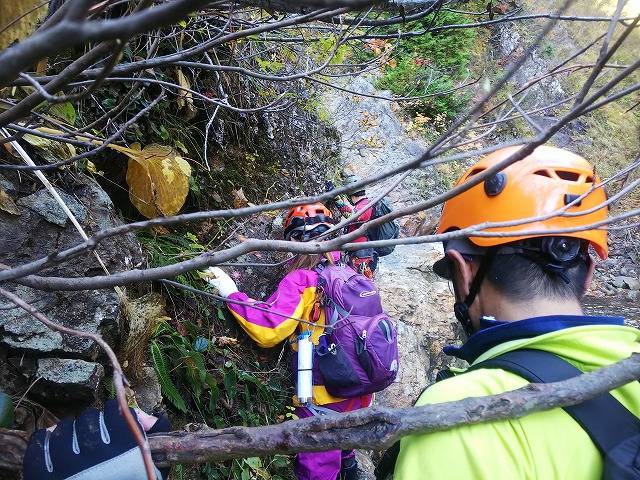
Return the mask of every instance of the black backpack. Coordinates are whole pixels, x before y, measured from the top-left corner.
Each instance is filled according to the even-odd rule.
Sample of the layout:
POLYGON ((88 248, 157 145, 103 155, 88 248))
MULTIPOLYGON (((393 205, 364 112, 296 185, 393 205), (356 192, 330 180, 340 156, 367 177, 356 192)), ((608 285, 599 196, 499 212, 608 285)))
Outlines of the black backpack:
MULTIPOLYGON (((582 403, 563 408, 588 434, 595 445, 603 456, 603 480, 640 480, 640 419, 628 410, 609 393, 604 393, 582 403)), ((498 368, 515 374, 533 383, 548 383, 561 381, 583 374, 580 370, 556 355, 545 351, 524 349, 512 351, 472 366, 468 371, 484 368, 498 368)), ((390 479, 399 451, 399 441, 384 454, 381 462, 376 468, 376 479, 390 479)), ((442 380, 453 375, 445 372, 438 375, 437 380, 442 380)))
MULTIPOLYGON (((368 241, 387 240, 398 238, 400 232, 400 228, 396 221, 392 220, 369 230, 367 234, 368 241)), ((373 208, 372 220, 383 216, 393 211, 393 210, 388 200, 385 198, 375 204, 373 208)), ((391 246, 377 247, 375 249, 376 253, 381 257, 391 254, 396 247, 392 245, 391 246)))

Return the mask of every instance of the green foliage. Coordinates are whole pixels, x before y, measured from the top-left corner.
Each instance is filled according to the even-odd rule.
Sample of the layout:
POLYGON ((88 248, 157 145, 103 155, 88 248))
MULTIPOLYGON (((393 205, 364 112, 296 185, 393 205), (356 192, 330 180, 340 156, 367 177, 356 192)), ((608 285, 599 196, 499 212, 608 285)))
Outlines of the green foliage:
MULTIPOLYGON (((187 422, 202 422, 218 428, 234 425, 256 426, 274 423, 283 416, 287 399, 286 390, 280 382, 284 377, 273 379, 273 373, 262 378, 247 369, 261 367, 252 351, 235 352, 230 348, 215 346, 215 338, 210 337, 207 348, 202 352, 196 350, 196 338, 212 330, 209 324, 200 326, 190 321, 181 321, 180 325, 181 333, 167 322, 160 323, 155 332, 150 347, 150 355, 161 385, 163 395, 170 405, 183 414, 187 422)), ((290 464, 281 457, 278 461, 271 459, 262 460, 255 458, 199 467, 199 474, 208 479, 290 478, 290 464)), ((218 313, 211 321, 220 321, 220 317, 224 318, 224 313, 218 308, 218 313)))
POLYGON ((311 44, 306 48, 306 54, 319 64, 324 64, 329 56, 333 56, 332 57, 328 64, 342 64, 349 53, 350 49, 345 43, 336 48, 337 38, 334 34, 331 34, 319 37, 318 41, 311 44))
POLYGON ((276 73, 280 71, 284 67, 284 63, 280 61, 272 60, 266 60, 256 57, 256 62, 260 68, 262 70, 266 72, 272 73, 276 73))
MULTIPOLYGON (((476 36, 475 29, 453 29, 411 37, 401 40, 395 50, 395 58, 387 64, 384 73, 378 81, 377 87, 391 90, 397 96, 420 96, 443 92, 453 89, 456 83, 466 78, 476 36)), ((429 116, 442 114, 451 119, 465 104, 468 99, 464 94, 453 92, 448 94, 416 100, 407 106, 412 113, 418 113, 429 116)), ((463 15, 451 12, 439 12, 436 19, 436 25, 443 25, 468 23, 468 19, 463 15)), ((433 20, 429 18, 411 25, 411 30, 418 30, 428 28, 433 20)))
POLYGON ((182 412, 187 413, 187 408, 184 400, 175 386, 168 373, 164 357, 159 343, 155 340, 150 343, 150 355, 157 375, 160 383, 163 396, 169 400, 176 408, 182 412))
MULTIPOLYGON (((275 423, 285 418, 290 397, 288 376, 284 363, 277 360, 277 354, 270 356, 259 350, 250 342, 243 343, 235 340, 239 335, 237 324, 222 304, 212 303, 210 299, 174 288, 167 288, 165 296, 169 298, 175 320, 161 322, 154 332, 150 344, 149 358, 159 378, 163 396, 169 408, 173 425, 177 428, 183 423, 203 423, 219 428, 235 425, 256 426, 275 423)), ((175 470, 172 478, 237 479, 266 479, 281 480, 293 478, 289 458, 280 456, 264 458, 241 459, 213 465, 181 466, 175 470)), ((160 235, 140 234, 139 237, 149 253, 151 266, 160 266, 195 256, 210 248, 215 238, 203 243, 193 231, 160 235)), ((201 289, 207 288, 203 280, 192 272, 176 278, 182 283, 201 289)))
POLYGON ((53 104, 49 109, 49 113, 54 116, 66 122, 71 125, 75 125, 77 115, 74 107, 72 103, 68 102, 53 104))
POLYGON ((556 50, 553 44, 548 42, 541 48, 540 53, 544 58, 550 59, 555 57, 556 55, 556 50))

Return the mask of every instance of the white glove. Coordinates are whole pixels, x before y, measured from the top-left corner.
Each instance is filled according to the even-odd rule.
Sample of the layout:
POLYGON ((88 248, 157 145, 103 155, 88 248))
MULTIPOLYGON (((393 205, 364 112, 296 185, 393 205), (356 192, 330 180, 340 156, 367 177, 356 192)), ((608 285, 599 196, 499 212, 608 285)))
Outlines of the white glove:
POLYGON ((225 298, 238 291, 236 284, 232 278, 219 267, 207 267, 206 272, 208 277, 207 282, 218 291, 219 295, 225 298))

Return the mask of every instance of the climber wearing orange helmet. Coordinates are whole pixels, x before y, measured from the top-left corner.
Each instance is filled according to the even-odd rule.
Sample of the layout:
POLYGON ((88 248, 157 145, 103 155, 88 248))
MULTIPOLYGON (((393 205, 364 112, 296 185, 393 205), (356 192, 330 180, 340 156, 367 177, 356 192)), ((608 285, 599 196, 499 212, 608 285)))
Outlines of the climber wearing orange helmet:
POLYGON ((331 211, 321 203, 297 206, 290 209, 285 218, 283 224, 285 240, 303 241, 307 241, 318 236, 330 228, 334 224, 331 211))
MULTIPOLYGON (((259 346, 267 348, 275 346, 289 338, 293 352, 298 352, 297 336, 303 332, 311 332, 310 337, 314 345, 318 344, 325 331, 325 314, 317 300, 316 294, 319 278, 320 265, 340 262, 340 251, 324 255, 297 255, 288 266, 288 272, 280 282, 276 290, 268 299, 261 301, 251 299, 244 293, 239 291, 233 279, 217 266, 207 269, 213 277, 209 282, 222 297, 243 302, 243 304, 228 302, 227 306, 239 324, 259 346), (253 308, 252 304, 258 304, 260 309, 253 308)), ((359 471, 353 451, 330 450, 332 451, 301 453, 296 456, 295 472, 298 480, 356 480, 359 471)), ((291 241, 309 241, 319 236, 334 224, 331 211, 320 203, 292 207, 287 213, 283 222, 284 238, 291 241)), ((349 411, 370 406, 372 395, 361 395, 354 398, 340 398, 329 393, 325 380, 314 373, 311 402, 302 406, 296 397, 293 402, 297 405, 295 413, 299 418, 349 411)))
MULTIPOLYGON (((422 405, 496 394, 520 388, 530 382, 543 383, 562 380, 619 361, 640 350, 640 331, 625 325, 622 317, 584 316, 580 302, 591 281, 594 268, 590 247, 604 260, 608 252, 606 231, 591 226, 607 217, 606 195, 592 166, 580 156, 561 149, 543 146, 445 203, 438 233, 454 232, 489 222, 495 225, 444 241, 445 257, 434 264, 434 272, 452 282, 456 301, 453 311, 469 337, 461 347, 445 347, 445 352, 470 363, 470 369, 440 372, 435 383, 422 393, 416 404, 422 405)), ((464 426, 441 432, 404 437, 393 455, 389 453, 378 469, 378 479, 394 471, 396 479, 569 479, 638 478, 634 464, 640 432, 640 383, 633 382, 578 406, 554 409, 517 418, 464 426), (632 476, 619 476, 619 471, 634 472, 632 476), (628 445, 634 441, 633 447, 620 450, 620 445, 628 445)), ((516 153, 522 147, 511 147, 495 151, 470 168, 458 182, 458 186, 516 153)))

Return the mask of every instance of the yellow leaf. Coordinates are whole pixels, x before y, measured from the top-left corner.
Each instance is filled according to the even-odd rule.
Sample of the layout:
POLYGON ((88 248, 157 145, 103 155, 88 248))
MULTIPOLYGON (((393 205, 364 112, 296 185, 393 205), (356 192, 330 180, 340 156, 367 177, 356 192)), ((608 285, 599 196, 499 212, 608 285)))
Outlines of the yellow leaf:
POLYGON ((2 0, 0 3, 0 50, 4 49, 16 41, 24 39, 34 31, 39 20, 43 19, 47 12, 47 4, 39 0, 2 0), (8 28, 1 28, 19 18, 17 17, 22 17, 14 23, 8 28))
POLYGON ((191 168, 189 163, 181 157, 176 155, 175 160, 178 164, 178 168, 182 171, 182 173, 188 177, 192 176, 191 175, 191 168))
POLYGON ((19 209, 12 199, 4 190, 0 189, 0 209, 8 213, 15 215, 20 215, 21 213, 19 209))
POLYGON ((174 172, 173 174, 172 168, 173 160, 168 158, 166 158, 162 160, 162 173, 165 177, 168 183, 172 183, 175 177, 174 172))
MULTIPOLYGON (((190 120, 196 116, 197 111, 194 105, 192 93, 186 90, 179 90, 177 96, 177 104, 180 109, 185 109, 185 116, 187 120, 190 120)), ((177 83, 185 89, 191 89, 191 85, 188 79, 180 68, 176 68, 177 83)))
POLYGON ((100 175, 100 176, 104 175, 104 171, 98 170, 94 163, 90 161, 87 161, 86 168, 87 171, 95 175, 100 175))
POLYGON ((142 149, 141 144, 139 142, 135 142, 130 145, 130 148, 134 150, 141 151, 142 149))
POLYGON ((140 151, 124 147, 113 148, 129 156, 129 160, 126 178, 129 188, 130 199, 134 206, 147 218, 153 218, 159 216, 168 216, 176 214, 184 204, 189 190, 189 178, 191 170, 188 164, 172 147, 152 143, 140 151))

